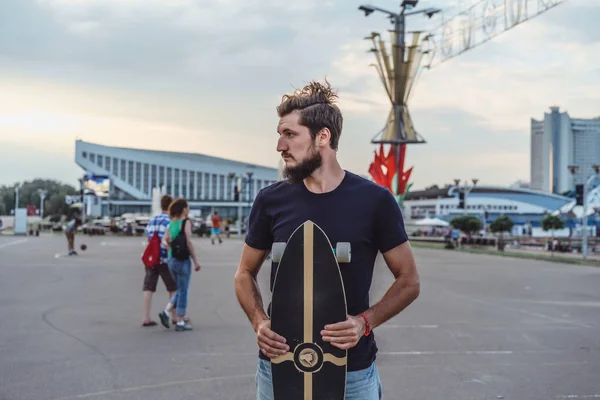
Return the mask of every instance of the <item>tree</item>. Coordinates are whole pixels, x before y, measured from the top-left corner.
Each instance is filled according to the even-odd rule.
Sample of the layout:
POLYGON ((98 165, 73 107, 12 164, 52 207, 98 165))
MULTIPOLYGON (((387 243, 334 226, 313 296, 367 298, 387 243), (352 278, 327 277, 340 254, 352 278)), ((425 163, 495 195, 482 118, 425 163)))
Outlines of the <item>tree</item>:
POLYGON ((505 246, 503 235, 504 232, 510 232, 515 223, 507 216, 499 216, 495 221, 490 224, 490 230, 495 233, 500 233, 500 239, 498 242, 498 250, 503 251, 505 246))
POLYGON ((470 236, 473 233, 481 230, 482 226, 481 222, 478 217, 467 215, 456 217, 449 223, 455 228, 459 230, 470 236))
MULTIPOLYGON (((65 195, 78 195, 79 191, 74 187, 54 180, 35 179, 32 181, 26 181, 20 184, 19 195, 19 204, 22 208, 28 205, 34 205, 39 208, 40 206, 40 196, 37 189, 42 189, 47 191, 46 197, 44 203, 44 212, 45 216, 58 215, 68 215, 70 212, 69 206, 65 204, 65 195)), ((8 185, 0 186, 0 215, 5 215, 15 208, 15 185, 8 185)))
POLYGON ((542 229, 545 231, 551 231, 551 253, 553 256, 554 244, 554 230, 559 229, 564 229, 564 222, 559 216, 547 214, 541 221, 542 225, 542 229))

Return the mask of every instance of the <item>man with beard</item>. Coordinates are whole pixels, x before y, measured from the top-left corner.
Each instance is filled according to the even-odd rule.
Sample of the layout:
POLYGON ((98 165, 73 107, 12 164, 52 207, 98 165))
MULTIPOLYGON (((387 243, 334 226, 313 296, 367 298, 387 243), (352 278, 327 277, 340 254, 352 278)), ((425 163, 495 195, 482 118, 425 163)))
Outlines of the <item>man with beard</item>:
MULTIPOLYGON (((399 313, 418 297, 420 288, 417 270, 398 204, 389 190, 343 169, 336 158, 343 120, 341 112, 335 103, 336 95, 328 84, 311 82, 302 89, 284 97, 277 110, 279 116, 277 149, 285 162, 284 180, 262 189, 255 199, 249 219, 249 226, 239 266, 235 276, 236 295, 256 334, 259 354, 256 378, 258 400, 273 400, 270 359, 291 351, 285 339, 270 329, 269 311, 265 313, 257 279, 258 272, 269 253, 273 242, 286 242, 296 228, 309 219, 321 227, 333 243, 350 241, 352 249, 351 263, 340 265, 347 301, 348 317, 346 321, 323 327, 321 333, 324 340, 339 348, 348 350, 346 400, 363 400, 380 399, 383 393, 375 362, 377 350, 373 330, 399 313), (384 297, 372 305, 368 303, 375 259, 380 251, 395 278, 384 297)), ((273 263, 270 282, 272 290, 277 265, 273 263)))

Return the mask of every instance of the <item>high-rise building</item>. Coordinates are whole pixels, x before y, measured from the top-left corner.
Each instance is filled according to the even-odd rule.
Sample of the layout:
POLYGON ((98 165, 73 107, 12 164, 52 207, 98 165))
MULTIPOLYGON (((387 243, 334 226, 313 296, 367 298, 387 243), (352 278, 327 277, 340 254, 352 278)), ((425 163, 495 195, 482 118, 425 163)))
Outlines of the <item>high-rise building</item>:
POLYGON ((531 118, 531 188, 553 193, 562 193, 572 189, 574 185, 583 183, 592 172, 592 165, 600 163, 600 118, 590 119, 572 119, 567 112, 560 112, 558 107, 550 107, 550 112, 544 114, 544 119, 540 121, 531 118), (579 166, 575 175, 571 175, 568 168, 569 164, 579 166))

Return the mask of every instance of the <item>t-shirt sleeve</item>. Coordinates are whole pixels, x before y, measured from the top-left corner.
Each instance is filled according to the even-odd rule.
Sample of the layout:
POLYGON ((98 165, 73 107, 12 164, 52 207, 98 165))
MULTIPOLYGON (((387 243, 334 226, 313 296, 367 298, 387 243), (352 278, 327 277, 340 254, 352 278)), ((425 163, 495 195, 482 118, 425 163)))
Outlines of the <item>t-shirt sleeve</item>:
POLYGON ((261 190, 257 195, 251 208, 249 219, 248 230, 245 240, 246 244, 251 247, 262 250, 269 250, 272 246, 274 240, 271 228, 271 219, 268 213, 264 197, 264 192, 261 190))
POLYGON ((375 245, 382 254, 408 241, 408 237, 405 228, 403 217, 399 206, 394 196, 389 190, 385 190, 383 194, 379 196, 379 200, 375 212, 375 245))

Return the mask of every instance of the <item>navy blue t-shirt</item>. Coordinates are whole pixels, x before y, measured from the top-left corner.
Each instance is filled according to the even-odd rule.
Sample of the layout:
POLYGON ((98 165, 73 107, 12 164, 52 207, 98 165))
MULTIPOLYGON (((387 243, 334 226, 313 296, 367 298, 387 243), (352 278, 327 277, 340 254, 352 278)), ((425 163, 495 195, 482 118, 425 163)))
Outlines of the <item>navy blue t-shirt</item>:
MULTIPOLYGON (((341 263, 340 268, 347 301, 347 310, 349 315, 358 315, 370 308, 369 293, 372 280, 374 264, 378 251, 384 253, 408 240, 401 211, 393 195, 389 190, 355 174, 345 171, 344 179, 339 186, 330 192, 318 194, 309 191, 303 183, 293 184, 281 181, 262 189, 258 194, 251 209, 248 232, 245 241, 251 247, 264 250, 271 249, 273 242, 286 242, 297 227, 309 219, 322 228, 334 246, 338 242, 350 242, 352 255, 350 263, 341 263)), ((373 332, 369 336, 361 338, 357 345, 348 351, 348 372, 369 367, 376 358, 377 348, 373 332)), ((272 292, 277 265, 272 263, 270 286, 272 292)), ((269 360, 260 351, 259 355, 262 359, 269 360)))

